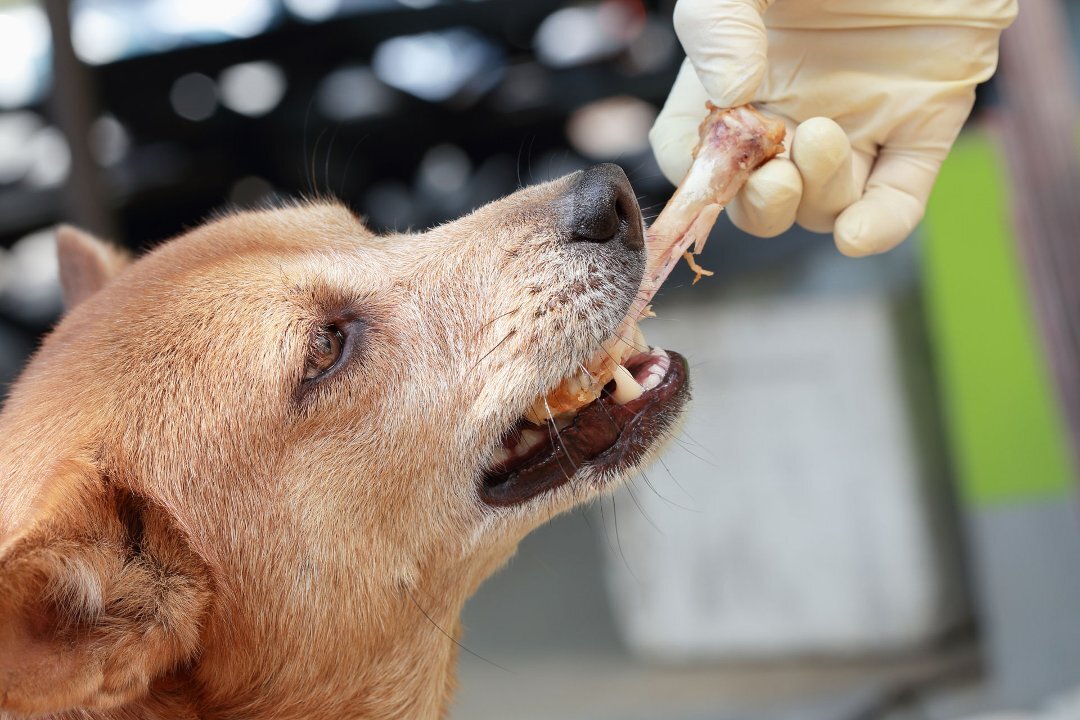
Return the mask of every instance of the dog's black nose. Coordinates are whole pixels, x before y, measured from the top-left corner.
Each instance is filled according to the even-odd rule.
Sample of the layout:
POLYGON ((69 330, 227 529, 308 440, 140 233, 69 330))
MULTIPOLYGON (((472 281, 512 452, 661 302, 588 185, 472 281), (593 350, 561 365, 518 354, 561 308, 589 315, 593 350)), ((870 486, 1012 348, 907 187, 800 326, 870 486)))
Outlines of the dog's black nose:
POLYGON ((622 168, 613 164, 600 164, 580 172, 570 193, 572 201, 568 220, 567 235, 568 241, 601 243, 616 240, 631 249, 640 249, 644 247, 641 213, 633 190, 622 168))

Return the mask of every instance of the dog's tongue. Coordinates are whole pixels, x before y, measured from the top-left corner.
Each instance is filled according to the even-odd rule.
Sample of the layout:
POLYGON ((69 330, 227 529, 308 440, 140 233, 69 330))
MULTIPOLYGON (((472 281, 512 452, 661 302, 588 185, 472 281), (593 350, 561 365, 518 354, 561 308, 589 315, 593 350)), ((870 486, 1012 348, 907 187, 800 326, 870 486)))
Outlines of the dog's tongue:
POLYGON ((689 171, 646 234, 647 268, 641 287, 630 310, 617 330, 598 352, 583 367, 550 392, 536 400, 526 417, 535 422, 574 411, 598 398, 609 381, 616 380, 614 399, 622 405, 640 396, 642 389, 625 367, 626 359, 646 349, 637 321, 652 315, 648 305, 681 257, 685 257, 699 279, 702 274, 711 274, 694 263, 693 255, 700 253, 711 229, 723 207, 735 196, 755 169, 782 152, 785 127, 782 121, 761 115, 749 105, 723 110, 708 102, 709 114, 699 127, 700 139, 689 171))

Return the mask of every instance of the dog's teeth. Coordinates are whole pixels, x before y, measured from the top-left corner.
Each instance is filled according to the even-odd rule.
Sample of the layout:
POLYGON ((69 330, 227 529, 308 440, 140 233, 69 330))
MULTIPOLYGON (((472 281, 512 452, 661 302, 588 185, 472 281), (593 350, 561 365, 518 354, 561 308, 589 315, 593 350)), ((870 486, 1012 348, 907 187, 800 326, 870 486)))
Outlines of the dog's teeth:
POLYGON ((525 419, 536 425, 541 425, 552 417, 551 416, 543 397, 539 397, 525 413, 525 419))
POLYGON ((648 376, 641 385, 642 391, 648 391, 657 387, 664 377, 664 373, 650 372, 648 376))
POLYGON ((622 365, 617 365, 614 370, 614 379, 616 387, 612 397, 618 404, 623 405, 636 399, 642 395, 645 390, 634 378, 632 374, 622 365))

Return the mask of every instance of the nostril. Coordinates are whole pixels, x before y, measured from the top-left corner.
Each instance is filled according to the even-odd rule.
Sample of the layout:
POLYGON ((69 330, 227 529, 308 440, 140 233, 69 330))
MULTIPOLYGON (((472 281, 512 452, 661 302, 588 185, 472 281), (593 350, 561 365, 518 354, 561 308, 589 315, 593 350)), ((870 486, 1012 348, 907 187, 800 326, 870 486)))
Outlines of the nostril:
POLYGON ((612 163, 592 167, 582 172, 572 193, 573 202, 569 220, 569 240, 602 243, 623 237, 639 215, 634 194, 622 169, 612 163))
POLYGON ((635 202, 633 196, 619 193, 616 203, 616 213, 620 223, 626 222, 631 215, 630 208, 631 204, 635 202))
POLYGON ((605 198, 600 200, 590 207, 583 208, 575 228, 575 239, 592 242, 606 242, 614 237, 618 233, 622 220, 621 214, 618 210, 618 202, 605 198))

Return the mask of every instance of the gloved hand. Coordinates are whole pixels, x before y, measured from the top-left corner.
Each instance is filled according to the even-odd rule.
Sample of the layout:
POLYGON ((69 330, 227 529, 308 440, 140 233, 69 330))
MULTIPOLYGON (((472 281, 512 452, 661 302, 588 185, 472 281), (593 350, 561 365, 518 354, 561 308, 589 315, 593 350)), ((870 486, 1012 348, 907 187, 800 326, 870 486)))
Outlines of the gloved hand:
POLYGON ((779 234, 796 222, 813 232, 833 232, 839 251, 855 257, 887 251, 907 237, 921 218, 939 168, 972 108, 975 85, 989 78, 996 68, 999 35, 1017 13, 1017 0, 677 0, 674 26, 688 57, 649 136, 663 174, 677 184, 687 171, 708 98, 721 107, 750 103, 787 121, 789 152, 758 169, 727 209, 735 225, 764 238, 779 234))

